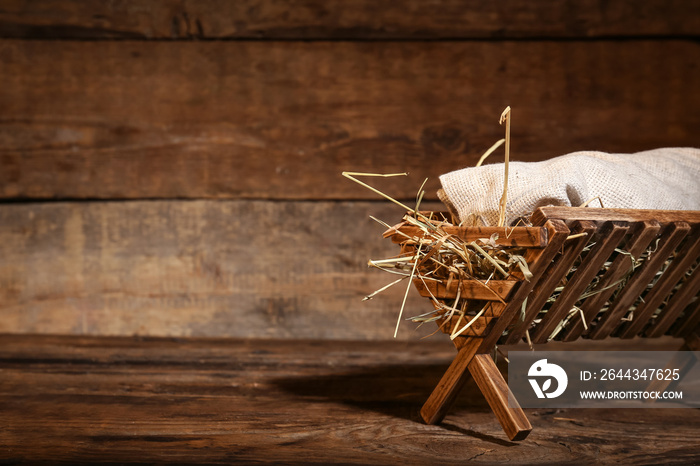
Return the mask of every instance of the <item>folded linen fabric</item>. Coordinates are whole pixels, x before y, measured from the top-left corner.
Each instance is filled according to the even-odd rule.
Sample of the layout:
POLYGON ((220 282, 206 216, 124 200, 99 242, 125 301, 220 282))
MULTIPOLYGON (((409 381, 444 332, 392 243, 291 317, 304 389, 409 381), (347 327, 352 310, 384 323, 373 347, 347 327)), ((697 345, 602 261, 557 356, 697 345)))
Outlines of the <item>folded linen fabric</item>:
MULTIPOLYGON (((550 205, 559 206, 579 206, 597 196, 601 201, 592 201, 591 207, 622 208, 674 210, 700 210, 700 148, 663 148, 630 154, 612 154, 592 151, 576 152, 540 162, 510 162, 505 225, 511 225, 522 217, 527 217, 538 207, 550 205)), ((462 169, 440 176, 442 187, 439 196, 465 226, 496 225, 499 217, 499 204, 503 190, 504 164, 500 163, 462 169)))

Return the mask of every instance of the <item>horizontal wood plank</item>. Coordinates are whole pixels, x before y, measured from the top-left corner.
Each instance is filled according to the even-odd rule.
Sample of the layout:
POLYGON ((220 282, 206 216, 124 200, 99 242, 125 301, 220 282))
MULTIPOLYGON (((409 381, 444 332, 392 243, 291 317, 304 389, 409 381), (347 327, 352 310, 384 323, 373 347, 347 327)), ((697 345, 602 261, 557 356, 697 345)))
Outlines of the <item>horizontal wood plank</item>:
MULTIPOLYGON (((534 428, 527 440, 516 444, 508 441, 472 379, 467 382, 454 408, 441 426, 422 425, 417 412, 456 353, 450 342, 372 342, 103 338, 0 335, 0 407, 3 413, 3 427, 0 431, 0 462, 36 464, 173 464, 289 463, 400 464, 461 464, 472 458, 492 465, 513 462, 533 464, 610 463, 693 464, 700 460, 697 445, 697 409, 638 409, 525 410, 534 428)), ((578 342, 566 345, 580 350, 602 342, 578 342)), ((660 340, 627 342, 649 348, 660 340)))
MULTIPOLYGON (((407 283, 392 287, 364 304, 362 298, 396 279, 394 275, 367 268, 367 260, 391 257, 399 253, 399 248, 381 236, 383 227, 368 219, 369 214, 391 221, 391 216, 401 217, 403 212, 389 203, 226 201, 143 201, 115 202, 16 204, 0 205, 0 292, 1 332, 113 335, 272 337, 287 338, 391 339, 407 283)), ((412 289, 403 317, 424 314, 433 306, 412 289)), ((416 325, 407 321, 400 327, 399 338, 415 339, 435 331, 427 326, 416 332, 416 325)))
MULTIPOLYGON (((527 248, 544 248, 547 243, 547 230, 542 227, 520 227, 514 228, 481 226, 475 227, 441 226, 441 231, 448 235, 455 235, 468 242, 476 241, 480 244, 487 242, 498 245, 527 248)), ((384 237, 390 237, 394 243, 405 243, 411 237, 423 238, 425 233, 420 227, 407 225, 398 225, 384 232, 384 237)))
POLYGON ((507 300, 513 289, 519 282, 515 280, 498 280, 484 281, 476 280, 452 281, 449 285, 439 282, 428 280, 414 279, 414 284, 421 295, 428 298, 433 297, 440 299, 451 298, 455 298, 459 292, 460 297, 464 299, 471 300, 502 301, 507 300))
POLYGON ((552 2, 544 0, 508 0, 497 2, 485 0, 443 0, 428 2, 417 0, 404 0, 396 2, 364 0, 298 0, 293 2, 277 0, 241 0, 233 2, 224 0, 128 0, 117 2, 92 2, 89 6, 79 0, 35 0, 31 2, 5 1, 0 12, 0 37, 78 39, 300 39, 362 39, 507 38, 632 37, 697 35, 700 28, 700 10, 695 2, 653 0, 642 2, 630 0, 586 0, 575 2, 552 2))
POLYGON ((533 213, 532 220, 533 224, 539 224, 549 219, 562 219, 569 223, 578 220, 600 222, 614 221, 623 222, 631 222, 654 221, 663 224, 671 222, 685 222, 692 225, 700 224, 700 211, 647 210, 641 209, 613 209, 566 207, 543 207, 538 209, 533 213))
POLYGON ((447 319, 444 317, 436 321, 435 325, 444 333, 451 336, 455 332, 460 332, 453 343, 459 350, 471 344, 469 336, 478 338, 482 337, 487 327, 494 318, 490 316, 480 316, 482 317, 468 316, 464 317, 458 316, 452 316, 447 319))
MULTIPOLYGON (((0 41, 0 199, 252 198, 257 199, 377 199, 377 195, 339 176, 345 170, 379 173, 410 172, 410 177, 374 180, 378 187, 395 198, 413 199, 423 179, 428 176, 427 197, 435 200, 439 174, 475 164, 481 154, 504 134, 497 118, 506 105, 513 107, 511 160, 536 161, 583 149, 628 153, 663 146, 700 146, 700 114, 686 109, 700 107, 700 94, 691 91, 700 80, 700 43, 686 41, 339 42, 262 42, 0 41)), ((490 160, 503 160, 497 152, 490 160)))

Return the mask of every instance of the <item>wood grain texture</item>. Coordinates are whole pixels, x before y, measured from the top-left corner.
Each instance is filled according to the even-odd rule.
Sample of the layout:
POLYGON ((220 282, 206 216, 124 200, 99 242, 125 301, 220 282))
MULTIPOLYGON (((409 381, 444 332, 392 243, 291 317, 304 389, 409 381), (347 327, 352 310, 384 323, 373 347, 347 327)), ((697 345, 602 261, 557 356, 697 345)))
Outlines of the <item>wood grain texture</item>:
MULTIPOLYGON (((577 299, 600 267, 605 258, 601 256, 601 252, 605 253, 607 248, 600 242, 601 247, 592 249, 586 254, 571 280, 534 329, 530 329, 531 342, 544 343, 549 339, 556 327, 570 312, 577 299)), ((572 229, 572 235, 586 233, 581 238, 567 239, 562 249, 561 256, 555 259, 550 267, 551 273, 547 278, 542 289, 538 289, 536 293, 544 292, 544 297, 549 298, 569 272, 576 259, 581 257, 584 249, 590 241, 596 230, 595 224, 587 221, 576 221, 572 229)), ((531 322, 527 317, 531 310, 526 308, 525 312, 527 325, 531 322)), ((535 306, 535 309, 541 310, 541 306, 535 306)), ((611 223, 606 224, 613 227, 611 223)))
POLYGON ((428 2, 405 0, 397 2, 362 0, 345 1, 341 0, 241 0, 233 2, 222 0, 127 0, 116 2, 94 2, 88 5, 78 0, 36 0, 29 2, 6 0, 0 12, 0 37, 71 39, 315 39, 352 39, 515 38, 543 37, 556 38, 679 36, 690 35, 697 36, 700 29, 700 10, 695 2, 653 0, 640 3, 629 0, 561 2, 510 0, 495 3, 485 0, 443 0, 428 2))
MULTIPOLYGON (((607 271, 601 278, 598 284, 592 291, 594 294, 585 299, 583 303, 579 306, 585 317, 585 327, 581 316, 574 319, 569 329, 565 329, 564 341, 573 341, 579 338, 589 328, 591 323, 602 307, 614 293, 617 288, 611 285, 618 281, 629 271, 633 261, 627 256, 620 254, 615 258, 607 271)), ((622 249, 628 252, 633 257, 638 257, 650 244, 653 239, 657 237, 661 227, 657 221, 645 221, 637 223, 622 249)))
POLYGON ((578 220, 601 222, 611 221, 630 222, 640 222, 651 221, 663 224, 674 222, 685 222, 692 225, 700 224, 700 211, 647 210, 643 209, 609 209, 566 207, 557 207, 551 206, 539 208, 533 213, 531 220, 534 224, 542 224, 546 219, 553 218, 558 218, 565 219, 568 223, 578 220))
MULTIPOLYGON (((649 329, 645 331, 645 335, 651 337, 657 337, 665 334, 671 327, 684 310, 693 299, 700 294, 700 266, 696 268, 683 285, 680 290, 676 291, 664 307, 661 313, 655 320, 649 329)), ((690 317, 687 313, 685 317, 690 317)))
MULTIPOLYGON (((587 336, 594 339, 606 338, 615 332, 615 330, 623 328, 626 323, 622 321, 631 307, 647 290, 648 285, 660 268, 668 259, 671 254, 692 229, 686 222, 676 222, 667 225, 660 236, 659 247, 651 257, 641 265, 639 269, 635 271, 620 293, 615 296, 615 300, 611 303, 609 308, 596 323, 595 327, 588 332, 587 336)), ((625 335, 625 338, 632 338, 636 335, 625 335)))
MULTIPOLYGON (((524 227, 512 228, 483 226, 475 227, 441 226, 441 230, 448 235, 455 235, 467 242, 482 240, 485 238, 492 239, 494 244, 506 246, 544 248, 547 243, 547 230, 541 227, 524 227)), ((394 243, 403 243, 407 240, 406 236, 422 238, 425 232, 418 227, 412 226, 402 226, 396 225, 384 233, 384 237, 390 237, 394 243)))
POLYGON ((685 308, 683 318, 672 327, 671 332, 675 337, 680 337, 687 338, 695 333, 700 333, 700 300, 697 300, 685 308))
MULTIPOLYGON (((522 303, 527 300, 532 292, 537 293, 533 288, 538 284, 547 279, 542 277, 549 271, 551 262, 556 256, 570 233, 569 229, 562 220, 552 219, 542 225, 548 229, 548 245, 544 250, 530 249, 526 252, 525 257, 530 269, 532 276, 528 282, 524 277, 518 277, 518 271, 514 272, 515 277, 522 279, 520 286, 508 304, 504 306, 503 314, 490 330, 489 334, 484 339, 480 351, 487 354, 494 348, 506 329, 510 327, 510 332, 504 340, 513 339, 512 344, 516 344, 527 329, 518 330, 522 308, 522 303), (517 334, 521 335, 513 338, 517 334)), ((526 316, 523 325, 527 326, 535 318, 531 316, 526 316)))
MULTIPOLYGON (((435 322, 439 330, 448 335, 452 335, 452 332, 463 330, 460 334, 453 342, 459 349, 469 343, 469 337, 481 337, 487 326, 493 318, 492 316, 483 316, 476 318, 472 316, 468 318, 461 318, 457 316, 452 316, 448 319, 443 317, 435 322), (465 330, 462 329, 469 323, 469 327, 465 330)), ((491 308, 495 307, 497 312, 500 306, 491 306, 491 308)))
MULTIPOLYGON (((550 258, 539 266, 545 268, 536 279, 531 280, 535 282, 531 285, 532 292, 527 297, 527 302, 525 307, 524 316, 520 317, 505 339, 508 344, 515 344, 523 338, 549 298, 560 283, 562 278, 569 270, 588 242, 587 235, 568 240, 569 233, 574 234, 585 232, 589 234, 592 230, 589 222, 575 221, 570 232, 565 233, 565 237, 560 231, 560 243, 553 248, 546 248, 550 258)), ((532 340, 538 343, 543 343, 550 334, 543 335, 538 331, 540 338, 532 340)), ((520 300, 514 304, 520 313, 522 300, 520 300)))
POLYGON ((506 301, 517 283, 516 281, 500 280, 490 280, 487 285, 484 281, 476 280, 454 281, 448 284, 432 281, 425 281, 418 279, 414 279, 414 284, 421 295, 428 298, 433 297, 442 299, 449 298, 455 298, 459 288, 459 294, 462 298, 472 300, 506 301))
POLYGON ((412 177, 382 180, 380 188, 394 197, 411 199, 426 176, 428 197, 435 199, 439 174, 471 165, 503 132, 496 119, 506 105, 513 107, 511 159, 531 162, 583 149, 630 152, 664 146, 700 146, 700 114, 686 110, 700 107, 700 93, 692 92, 700 78, 700 44, 690 41, 629 41, 266 42, 20 41, 2 40, 0 50, 0 199, 252 198, 257 199, 376 199, 374 194, 340 177, 340 171, 409 172, 412 177))
POLYGON ((531 424, 510 391, 507 384, 493 360, 490 354, 476 354, 468 366, 469 372, 489 404, 504 430, 509 440, 520 441, 526 439, 532 429, 531 424))
MULTIPOLYGON (((683 247, 677 250, 670 265, 666 266, 660 279, 656 281, 652 289, 647 291, 644 295, 644 301, 636 306, 634 313, 634 319, 623 327, 620 332, 621 338, 627 338, 640 334, 647 324, 656 325, 665 313, 665 307, 672 295, 680 291, 674 291, 681 280, 687 273, 695 268, 700 257, 700 227, 693 230, 688 236, 683 247), (654 316, 656 311, 664 304, 660 314, 654 316)), ((694 296, 700 288, 696 287, 690 297, 694 296)), ((673 321, 668 324, 669 328, 673 321)))
POLYGON ((475 355, 482 341, 477 338, 465 338, 461 342, 457 355, 455 356, 447 370, 438 383, 422 407, 420 413, 421 417, 426 424, 433 425, 440 424, 448 413, 456 401, 460 392, 468 380, 470 376, 468 368, 475 355))
MULTIPOLYGON (((391 339, 407 282, 393 287, 367 303, 361 301, 364 296, 395 280, 395 276, 367 268, 367 260, 395 256, 397 247, 380 236, 384 228, 368 218, 369 213, 384 219, 400 218, 404 213, 388 203, 321 202, 317 203, 248 201, 142 201, 72 203, 0 204, 0 307, 2 332, 94 334, 103 335, 220 336, 298 338, 391 339)), ((403 317, 409 317, 430 311, 431 304, 412 290, 403 317)), ((416 325, 405 321, 400 330, 400 338, 418 338, 434 331, 426 326, 416 333, 416 325)))
MULTIPOLYGON (((488 464, 517 463, 539 464, 596 463, 641 464, 691 464, 700 461, 697 445, 698 409, 605 409, 525 410, 534 428, 528 439, 516 444, 508 441, 475 384, 468 382, 453 412, 440 427, 421 424, 417 411, 454 354, 453 346, 443 342, 372 342, 101 338, 76 338, 1 335, 0 340, 0 404, 3 414, 3 427, 0 431, 0 458, 4 463, 97 464, 121 463, 160 464, 302 463, 307 464, 463 464, 470 459, 488 464)), ((602 343, 579 341, 564 345, 566 349, 579 348, 602 343)))

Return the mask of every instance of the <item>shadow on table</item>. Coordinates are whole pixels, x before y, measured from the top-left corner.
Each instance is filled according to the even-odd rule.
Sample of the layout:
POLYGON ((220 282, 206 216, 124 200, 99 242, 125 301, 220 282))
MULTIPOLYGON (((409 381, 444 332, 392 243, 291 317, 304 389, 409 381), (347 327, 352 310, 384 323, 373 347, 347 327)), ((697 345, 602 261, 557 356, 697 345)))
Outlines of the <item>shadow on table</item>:
MULTIPOLYGON (((275 379, 271 382, 284 392, 303 398, 311 402, 327 402, 340 403, 406 420, 422 423, 419 413, 421 407, 437 384, 447 367, 446 365, 387 365, 348 369, 338 373, 293 376, 275 379)), ((466 416, 470 413, 481 412, 490 412, 489 406, 473 380, 469 380, 462 391, 452 411, 456 417, 466 416)), ((441 424, 443 428, 502 445, 515 445, 514 443, 470 430, 448 420, 441 424)))

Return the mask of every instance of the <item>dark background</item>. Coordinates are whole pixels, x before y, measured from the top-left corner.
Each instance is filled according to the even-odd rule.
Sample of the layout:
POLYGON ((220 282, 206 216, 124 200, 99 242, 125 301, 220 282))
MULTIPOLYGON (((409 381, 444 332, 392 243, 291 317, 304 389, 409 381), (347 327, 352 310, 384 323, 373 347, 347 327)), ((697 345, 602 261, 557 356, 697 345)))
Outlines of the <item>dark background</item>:
MULTIPOLYGON (((393 279, 365 268, 366 260, 396 253, 368 213, 395 224, 403 212, 340 176, 341 171, 410 172, 410 177, 376 182, 386 192, 403 200, 411 200, 426 176, 428 197, 435 202, 439 174, 470 165, 504 133, 497 120, 506 105, 512 106, 512 160, 536 161, 579 150, 631 152, 663 146, 700 146, 700 43, 700 5, 684 1, 418 1, 216 1, 161 0, 96 2, 73 0, 4 1, 0 1, 0 313, 0 332, 109 335, 202 336, 350 339, 391 339, 403 289, 363 304, 359 299, 393 279)), ((426 312, 425 303, 412 299, 405 314, 426 312)), ((433 330, 414 333, 409 322, 398 335, 410 340, 433 330)), ((502 161, 502 150, 491 157, 502 161)))

